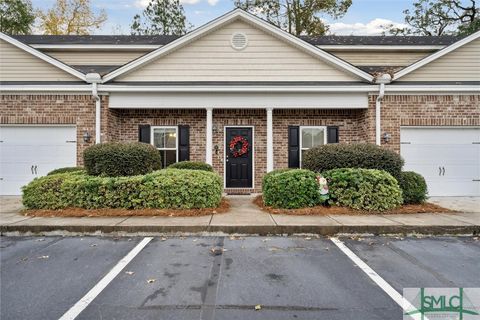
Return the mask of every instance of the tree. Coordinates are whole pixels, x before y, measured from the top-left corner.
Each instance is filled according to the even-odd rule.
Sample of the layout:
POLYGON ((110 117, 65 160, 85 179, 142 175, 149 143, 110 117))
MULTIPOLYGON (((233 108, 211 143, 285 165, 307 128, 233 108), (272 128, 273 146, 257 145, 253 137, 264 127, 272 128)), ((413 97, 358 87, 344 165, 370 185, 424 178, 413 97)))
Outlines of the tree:
POLYGON ((414 2, 412 10, 408 9, 404 11, 405 17, 405 21, 408 26, 404 28, 397 28, 392 25, 383 27, 391 34, 396 35, 423 35, 430 36, 448 34, 470 34, 480 29, 479 14, 480 16, 480 7, 477 7, 476 0, 418 0, 414 2))
POLYGON ((40 21, 40 28, 43 29, 44 34, 57 35, 89 35, 93 30, 101 27, 107 19, 106 11, 101 10, 99 14, 95 15, 91 7, 90 0, 57 0, 53 8, 50 9, 45 12, 39 11, 38 14, 40 21))
POLYGON ((135 15, 131 27, 131 35, 156 35, 160 34, 165 35, 184 35, 192 26, 187 20, 184 11, 184 9, 179 0, 151 0, 148 5, 142 13, 142 18, 139 14, 135 15))
POLYGON ((352 0, 236 0, 234 5, 251 13, 259 15, 269 22, 295 35, 323 35, 328 31, 328 27, 320 17, 321 14, 326 14, 334 18, 340 17, 344 15, 352 4, 352 0))
POLYGON ((20 34, 27 34, 31 32, 31 28, 34 22, 35 18, 30 0, 0 0, 0 31, 4 33, 15 35, 20 34))

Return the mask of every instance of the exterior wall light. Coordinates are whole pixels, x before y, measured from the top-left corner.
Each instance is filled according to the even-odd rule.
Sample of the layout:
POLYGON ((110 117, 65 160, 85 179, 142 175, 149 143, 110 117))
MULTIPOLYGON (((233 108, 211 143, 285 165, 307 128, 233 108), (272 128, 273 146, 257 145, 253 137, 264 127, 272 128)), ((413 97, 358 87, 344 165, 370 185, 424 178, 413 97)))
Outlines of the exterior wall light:
POLYGON ((388 143, 391 139, 391 134, 390 134, 386 132, 386 133, 383 134, 383 139, 385 143, 388 143))
POLYGON ((91 136, 89 132, 87 131, 85 131, 83 135, 83 140, 85 143, 89 143, 91 139, 91 136))

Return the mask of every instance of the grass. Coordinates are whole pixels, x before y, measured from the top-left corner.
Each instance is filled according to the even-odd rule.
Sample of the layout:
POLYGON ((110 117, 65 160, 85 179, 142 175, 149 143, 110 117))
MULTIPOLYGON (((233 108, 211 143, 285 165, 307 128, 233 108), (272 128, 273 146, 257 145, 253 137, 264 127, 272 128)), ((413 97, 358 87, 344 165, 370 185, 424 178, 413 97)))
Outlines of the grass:
POLYGON ((71 208, 56 210, 27 210, 23 211, 24 216, 37 217, 95 217, 144 216, 184 217, 202 216, 214 214, 225 213, 229 211, 230 205, 227 199, 223 198, 218 208, 188 209, 153 209, 155 208, 127 210, 129 209, 115 209, 111 208, 93 209, 71 208))
POLYGON ((319 205, 319 206, 296 209, 282 209, 270 207, 264 205, 262 196, 261 195, 254 198, 254 203, 264 211, 274 214, 299 215, 360 215, 383 214, 406 214, 429 213, 450 213, 455 211, 427 202, 419 204, 404 205, 391 210, 380 212, 357 210, 346 207, 330 206, 330 207, 319 205))

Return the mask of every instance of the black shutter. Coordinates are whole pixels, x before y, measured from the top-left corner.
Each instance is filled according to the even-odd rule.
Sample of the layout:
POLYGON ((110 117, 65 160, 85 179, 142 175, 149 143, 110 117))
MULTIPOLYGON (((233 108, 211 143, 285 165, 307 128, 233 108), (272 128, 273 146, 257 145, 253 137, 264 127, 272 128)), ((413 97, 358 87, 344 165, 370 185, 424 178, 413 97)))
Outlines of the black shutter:
POLYGON ((339 143, 339 130, 338 126, 328 126, 327 129, 327 143, 339 143))
POLYGON ((150 125, 139 125, 139 140, 140 142, 149 143, 150 145, 151 140, 151 136, 150 125))
POLYGON ((299 140, 300 130, 299 126, 289 126, 288 129, 288 167, 291 168, 299 168, 300 148, 299 144, 300 142, 299 140))
POLYGON ((189 126, 183 125, 179 125, 178 128, 179 135, 178 146, 179 150, 178 159, 180 161, 187 161, 190 159, 189 136, 189 126))

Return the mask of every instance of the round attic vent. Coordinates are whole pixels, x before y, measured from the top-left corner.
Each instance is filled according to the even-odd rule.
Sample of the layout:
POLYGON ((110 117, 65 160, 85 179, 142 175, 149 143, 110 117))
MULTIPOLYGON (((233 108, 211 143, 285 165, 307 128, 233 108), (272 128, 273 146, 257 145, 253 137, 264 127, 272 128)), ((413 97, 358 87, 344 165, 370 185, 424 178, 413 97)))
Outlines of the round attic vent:
POLYGON ((247 36, 243 33, 234 33, 232 36, 231 40, 231 44, 234 49, 239 50, 246 48, 248 41, 247 36))

